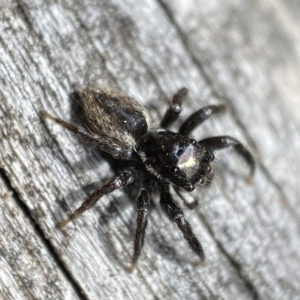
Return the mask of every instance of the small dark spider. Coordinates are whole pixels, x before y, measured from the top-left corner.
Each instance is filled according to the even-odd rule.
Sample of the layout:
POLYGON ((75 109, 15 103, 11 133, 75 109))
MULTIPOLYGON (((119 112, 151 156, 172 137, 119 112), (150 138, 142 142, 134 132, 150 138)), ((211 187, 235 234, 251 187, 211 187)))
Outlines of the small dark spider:
MULTIPOLYGON (((153 188, 157 188, 160 193, 160 203, 163 210, 171 221, 175 222, 187 241, 191 249, 204 261, 205 255, 201 244, 193 232, 191 226, 185 219, 183 212, 174 201, 170 192, 170 185, 174 188, 175 192, 185 201, 184 192, 193 191, 195 187, 209 185, 213 177, 212 163, 215 150, 231 147, 244 159, 250 167, 250 176, 254 174, 255 162, 250 152, 237 140, 229 136, 221 136, 203 139, 198 142, 188 137, 191 131, 213 114, 224 111, 225 105, 211 105, 198 110, 187 119, 181 126, 178 133, 166 130, 178 117, 181 111, 181 104, 188 92, 186 88, 180 89, 173 97, 172 102, 161 123, 162 129, 150 129, 150 118, 144 107, 129 97, 98 89, 86 88, 80 92, 84 112, 87 119, 89 129, 81 128, 43 111, 41 115, 45 118, 51 119, 83 139, 91 142, 97 146, 103 151, 112 155, 116 159, 133 161, 132 167, 119 174, 113 179, 102 186, 85 199, 81 206, 77 209, 65 220, 58 224, 58 228, 62 228, 85 211, 93 206, 102 196, 124 187, 138 179, 143 183, 136 201, 137 211, 137 226, 134 245, 134 251, 130 271, 134 269, 143 247, 148 215, 150 208, 150 193, 153 188)), ((196 203, 186 203, 192 209, 196 203)))

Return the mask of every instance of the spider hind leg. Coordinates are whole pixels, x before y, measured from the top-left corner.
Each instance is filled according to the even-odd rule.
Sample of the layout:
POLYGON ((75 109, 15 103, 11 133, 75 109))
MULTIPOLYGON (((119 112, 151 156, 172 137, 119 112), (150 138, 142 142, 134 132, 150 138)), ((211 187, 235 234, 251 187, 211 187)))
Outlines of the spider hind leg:
POLYGON ((112 155, 115 159, 129 159, 131 155, 132 149, 130 145, 123 146, 107 140, 99 134, 96 134, 82 127, 80 127, 64 120, 54 116, 46 111, 40 111, 40 114, 43 119, 48 119, 53 121, 66 129, 74 134, 79 138, 86 141, 93 143, 95 145, 101 150, 112 155))
POLYGON ((57 224, 57 228, 61 229, 63 228, 70 222, 76 218, 84 212, 89 209, 96 204, 97 201, 103 196, 112 192, 117 189, 120 189, 131 183, 134 179, 134 172, 130 171, 125 171, 117 176, 113 179, 102 186, 98 189, 96 190, 84 200, 80 207, 75 210, 68 218, 57 224))

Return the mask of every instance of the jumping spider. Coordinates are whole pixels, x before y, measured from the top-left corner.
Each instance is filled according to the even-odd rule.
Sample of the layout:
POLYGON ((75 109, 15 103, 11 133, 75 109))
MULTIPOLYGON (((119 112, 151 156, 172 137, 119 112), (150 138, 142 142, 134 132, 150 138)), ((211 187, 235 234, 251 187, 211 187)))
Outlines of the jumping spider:
POLYGON ((130 270, 134 270, 144 243, 144 239, 150 207, 150 193, 155 187, 160 193, 160 204, 163 210, 171 221, 176 223, 191 249, 204 261, 205 257, 202 246, 186 220, 182 210, 177 206, 170 193, 171 185, 177 194, 184 200, 184 192, 193 191, 195 187, 209 185, 213 177, 212 163, 215 150, 231 147, 246 161, 250 168, 250 176, 254 174, 255 162, 251 153, 237 140, 229 136, 218 136, 197 141, 188 137, 191 131, 212 115, 224 111, 225 105, 212 105, 199 109, 188 118, 181 126, 178 133, 166 130, 179 116, 183 99, 186 98, 188 90, 184 88, 180 89, 173 97, 172 102, 161 122, 161 129, 150 129, 150 118, 145 108, 130 97, 94 88, 85 88, 80 93, 84 113, 87 119, 88 129, 76 126, 46 112, 41 112, 42 116, 52 120, 69 130, 79 137, 96 145, 101 150, 110 154, 115 159, 132 161, 132 167, 122 172, 99 188, 86 198, 80 207, 73 212, 67 219, 58 224, 58 228, 62 228, 85 211, 93 206, 103 196, 132 183, 135 180, 141 180, 142 186, 136 199, 137 217, 137 225, 134 244, 134 250, 130 270))

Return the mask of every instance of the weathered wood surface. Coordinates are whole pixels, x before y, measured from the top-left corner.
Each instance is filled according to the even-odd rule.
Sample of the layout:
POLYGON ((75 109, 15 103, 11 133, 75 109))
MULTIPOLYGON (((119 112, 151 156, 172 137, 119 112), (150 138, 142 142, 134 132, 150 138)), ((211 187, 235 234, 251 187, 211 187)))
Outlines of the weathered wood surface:
POLYGON ((70 3, 32 0, 27 2, 2 1, 0 16, 0 168, 0 254, 0 296, 6 299, 298 299, 300 292, 300 207, 299 203, 300 145, 300 79, 299 75, 300 57, 300 4, 296 1, 198 1, 194 0, 132 1, 74 1, 70 3), (203 244, 208 260, 206 267, 197 265, 197 260, 187 247, 176 227, 170 224, 156 204, 150 217, 144 250, 135 273, 128 274, 125 269, 130 260, 136 217, 132 203, 134 191, 123 190, 106 197, 92 210, 87 212, 62 232, 55 229, 55 224, 76 208, 90 190, 89 184, 99 185, 114 175, 115 165, 94 147, 81 142, 55 124, 42 122, 37 112, 41 109, 46 109, 66 119, 76 120, 80 113, 75 110, 71 93, 83 86, 95 83, 124 90, 149 108, 153 120, 161 119, 168 100, 179 87, 186 86, 191 93, 182 114, 186 116, 196 109, 209 103, 225 103, 231 108, 227 115, 209 120, 194 133, 194 137, 229 134, 249 145, 256 155, 258 164, 254 185, 246 185, 244 178, 247 173, 245 166, 227 151, 217 154, 215 182, 210 189, 193 193, 202 204, 193 211, 186 211, 186 215, 203 244))

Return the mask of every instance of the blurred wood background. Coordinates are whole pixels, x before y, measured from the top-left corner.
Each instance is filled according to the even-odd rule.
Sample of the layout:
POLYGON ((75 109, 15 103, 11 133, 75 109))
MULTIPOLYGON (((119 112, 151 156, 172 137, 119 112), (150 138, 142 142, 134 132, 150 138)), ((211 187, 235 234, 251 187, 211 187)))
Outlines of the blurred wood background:
POLYGON ((280 299, 299 299, 300 291, 300 186, 299 182, 300 168, 300 2, 295 0, 254 1, 151 0, 75 1, 71 2, 31 0, 25 1, 0 1, 0 278, 0 299, 280 299), (95 186, 99 186, 114 175, 119 165, 93 146, 83 143, 57 125, 40 120, 38 112, 42 109, 74 122, 80 122, 81 114, 72 93, 82 87, 91 84, 121 89, 149 108, 154 128, 162 116, 174 92, 185 85, 190 91, 178 124, 194 110, 211 103, 225 103, 230 108, 225 116, 213 117, 192 134, 196 138, 226 134, 238 138, 253 151, 258 161, 254 184, 248 185, 245 180, 248 171, 244 163, 229 151, 217 152, 216 177, 211 188, 196 191, 192 194, 201 204, 193 211, 185 210, 186 216, 203 245, 208 260, 206 266, 198 266, 196 257, 186 245, 181 235, 160 210, 157 197, 153 197, 154 206, 149 221, 144 250, 135 273, 129 274, 125 270, 132 254, 136 215, 134 208, 135 187, 116 192, 102 199, 95 207, 62 231, 55 229, 55 224, 71 212, 95 186))

